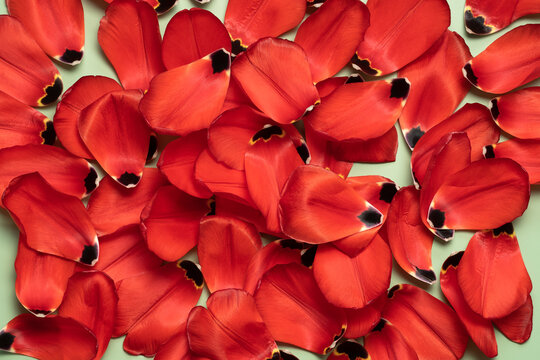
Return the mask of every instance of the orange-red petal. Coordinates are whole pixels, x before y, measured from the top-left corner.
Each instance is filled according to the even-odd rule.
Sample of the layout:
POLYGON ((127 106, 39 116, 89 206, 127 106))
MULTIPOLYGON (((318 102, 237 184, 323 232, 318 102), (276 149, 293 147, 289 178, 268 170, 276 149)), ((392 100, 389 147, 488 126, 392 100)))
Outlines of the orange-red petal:
POLYGON ((484 156, 487 158, 509 158, 520 164, 527 172, 529 176, 530 185, 540 183, 540 164, 538 156, 540 149, 540 140, 531 140, 511 139, 501 143, 485 146, 484 151, 484 156))
POLYGON ((534 0, 504 0, 493 2, 478 0, 465 0, 464 16, 466 31, 472 34, 479 35, 487 35, 498 31, 506 27, 519 18, 526 15, 540 13, 540 4, 534 0))
POLYGON ((512 341, 520 344, 525 342, 530 338, 532 330, 533 312, 533 303, 530 295, 529 295, 526 302, 515 311, 503 318, 493 319, 494 323, 497 327, 506 337, 512 341))
POLYGON ((409 344, 397 328, 391 323, 382 318, 373 331, 366 335, 364 342, 367 350, 373 359, 388 360, 418 360, 418 356, 413 348, 409 344))

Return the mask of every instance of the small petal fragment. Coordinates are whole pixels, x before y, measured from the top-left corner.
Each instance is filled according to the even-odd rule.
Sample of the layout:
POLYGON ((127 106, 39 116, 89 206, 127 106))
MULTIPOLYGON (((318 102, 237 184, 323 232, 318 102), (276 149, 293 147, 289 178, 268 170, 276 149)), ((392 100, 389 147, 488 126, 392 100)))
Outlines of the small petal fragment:
POLYGON ((215 292, 207 300, 207 308, 200 306, 193 308, 189 315, 187 323, 187 330, 189 346, 195 354, 213 359, 262 360, 279 359, 279 350, 269 331, 257 309, 254 299, 251 295, 240 289, 228 289, 215 292))
POLYGON ((167 71, 157 76, 153 79, 147 92, 141 102, 140 109, 149 125, 159 134, 177 135, 184 136, 194 131, 208 128, 211 123, 219 114, 224 102, 230 78, 230 55, 225 49, 220 49, 205 57, 188 64, 167 71))
POLYGON ((168 71, 179 66, 185 65, 197 60, 219 49, 224 48, 227 52, 231 53, 231 40, 226 28, 223 24, 212 12, 202 9, 196 8, 182 10, 175 14, 168 23, 163 39, 162 51, 164 64, 168 71))
POLYGON ((532 289, 532 283, 522 258, 518 242, 512 224, 508 224, 500 228, 490 231, 477 232, 471 239, 464 253, 457 271, 457 278, 465 299, 473 311, 485 318, 499 318, 504 317, 516 310, 526 302, 528 296, 532 289))
POLYGON ((288 124, 297 120, 312 106, 319 100, 319 95, 313 82, 305 52, 300 46, 290 41, 276 38, 265 38, 250 46, 248 50, 235 59, 232 71, 233 77, 256 106, 269 117, 280 124, 288 124))
POLYGON ((3 203, 10 213, 20 230, 25 235, 28 246, 35 250, 73 260, 88 265, 93 265, 98 261, 99 248, 97 236, 83 203, 75 197, 58 192, 38 173, 32 173, 20 176, 11 181, 4 193, 2 199, 3 203), (28 211, 29 207, 33 211, 28 211))
POLYGON ((463 74, 474 86, 483 91, 491 93, 500 94, 510 91, 535 79, 540 77, 540 47, 534 45, 540 42, 540 24, 528 24, 513 29, 503 35, 490 44, 486 49, 471 60, 463 67, 463 74), (499 60, 504 58, 504 62, 499 60))
POLYGON ((337 342, 343 335, 346 329, 346 319, 344 311, 335 307, 327 301, 318 287, 311 270, 299 264, 276 265, 264 275, 258 288, 255 293, 257 308, 275 340, 288 343, 319 354, 326 354, 333 349, 337 342))
POLYGON ((59 316, 51 316, 44 318, 40 318, 30 314, 21 314, 9 322, 0 332, 0 350, 28 356, 43 360, 70 360, 74 359, 83 360, 89 360, 94 359, 97 349, 97 342, 95 337, 90 330, 71 318, 66 318, 59 316))
POLYGON ((60 61, 69 65, 76 65, 82 60, 85 39, 84 18, 83 8, 81 0, 73 0, 69 1, 57 0, 53 0, 44 2, 37 0, 7 0, 6 3, 9 13, 20 21, 43 50, 50 56, 60 61))
POLYGON ((370 75, 385 75, 393 72, 401 68, 417 58, 432 46, 435 41, 439 38, 450 24, 450 8, 445 0, 409 0, 396 2, 391 0, 372 1, 367 3, 370 13, 370 26, 365 33, 364 40, 360 43, 353 63, 355 67, 370 75), (418 34, 423 34, 419 40, 418 34))
POLYGON ((60 95, 64 87, 59 73, 55 66, 23 26, 16 18, 6 15, 0 15, 0 37, 2 41, 0 47, 0 75, 2 81, 0 85, 0 91, 9 94, 18 100, 30 106, 43 106, 53 103, 60 95))
POLYGON ((525 88, 502 96, 491 100, 489 105, 492 116, 499 127, 506 132, 516 137, 523 139, 540 139, 540 86, 525 88))

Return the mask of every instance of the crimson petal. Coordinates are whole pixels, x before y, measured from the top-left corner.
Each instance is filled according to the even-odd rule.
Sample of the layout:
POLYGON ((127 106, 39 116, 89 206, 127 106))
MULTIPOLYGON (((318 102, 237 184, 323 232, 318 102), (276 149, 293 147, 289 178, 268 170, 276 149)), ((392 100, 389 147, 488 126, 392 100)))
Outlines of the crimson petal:
POLYGON ((344 335, 345 338, 358 338, 364 336, 376 326, 380 320, 382 311, 386 303, 387 299, 386 292, 361 309, 344 309, 347 317, 347 329, 344 335))
POLYGON ((330 148, 335 157, 341 161, 353 162, 374 163, 392 162, 396 160, 396 156, 398 148, 398 139, 396 127, 392 127, 386 132, 379 136, 368 140, 352 141, 331 141, 330 148))
POLYGON ((273 233, 266 228, 266 219, 261 212, 253 207, 242 202, 231 199, 223 196, 217 195, 215 198, 215 214, 221 216, 233 217, 252 224, 257 228, 257 231, 279 237, 282 235, 281 232, 277 233, 273 233))
POLYGON ((199 357, 193 354, 189 346, 187 335, 187 330, 185 326, 182 326, 179 332, 175 335, 168 341, 159 347, 159 349, 154 359, 157 360, 209 360, 211 359, 199 357))
POLYGON ((487 35, 498 31, 506 27, 519 18, 526 15, 540 13, 540 4, 534 0, 503 0, 492 3, 488 1, 476 0, 465 0, 464 16, 466 31, 472 34, 481 35, 487 35))
POLYGON ((366 349, 372 357, 373 359, 388 360, 418 360, 418 356, 414 350, 405 339, 396 327, 386 320, 382 318, 375 328, 365 338, 365 343, 366 349))
POLYGON ((31 173, 14 178, 3 193, 2 201, 21 231, 26 237, 27 245, 37 251, 59 256, 93 266, 98 259, 99 249, 98 240, 96 233, 84 206, 80 200, 72 196, 58 192, 38 173, 31 173), (29 207, 33 211, 28 211, 29 207))
MULTIPOLYGON (((158 15, 164 14, 164 13, 168 11, 176 4, 178 0, 141 0, 152 6, 158 15)), ((115 0, 103 0, 109 3, 111 3, 115 0)))
POLYGON ((484 148, 484 156, 487 158, 506 158, 511 159, 520 164, 527 172, 529 176, 530 185, 540 183, 540 164, 538 156, 540 149, 540 140, 531 140, 511 139, 498 144, 489 145, 484 148))
POLYGON ((23 103, 32 106, 44 106, 54 102, 62 94, 63 84, 59 72, 51 61, 23 26, 16 18, 6 15, 0 15, 0 37, 2 41, 0 48, 0 75, 3 79, 0 85, 0 91, 7 93, 23 103))
POLYGON ((39 318, 29 314, 21 314, 10 321, 0 332, 0 350, 29 356, 43 360, 69 360, 73 359, 84 360, 90 360, 95 357, 97 349, 97 342, 95 336, 85 327, 73 319, 59 316, 51 316, 44 318, 39 318))

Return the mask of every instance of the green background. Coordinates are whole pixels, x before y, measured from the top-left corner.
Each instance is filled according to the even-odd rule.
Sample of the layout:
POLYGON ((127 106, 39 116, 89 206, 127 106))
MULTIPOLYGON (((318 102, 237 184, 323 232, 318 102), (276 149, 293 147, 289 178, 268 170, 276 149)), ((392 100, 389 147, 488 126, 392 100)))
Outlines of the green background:
MULTIPOLYGON (((97 41, 97 32, 100 19, 103 15, 107 4, 101 0, 83 0, 85 15, 86 44, 84 57, 82 63, 73 68, 56 62, 64 82, 64 89, 68 88, 79 78, 85 75, 102 75, 117 79, 116 74, 101 50, 97 41)), ((0 326, 4 325, 21 312, 25 311, 19 304, 15 295, 14 284, 16 276, 13 265, 17 250, 18 231, 5 211, 0 209, 0 326)), ((538 187, 533 186, 529 208, 521 218, 517 219, 514 223, 524 259, 533 282, 532 298, 535 305, 540 297, 540 247, 538 218, 540 220, 540 192, 538 187)), ((392 179, 401 186, 411 185, 411 180, 409 166, 410 152, 400 135, 396 162, 385 164, 355 164, 350 176, 374 174, 383 175, 392 179)), ((514 27, 527 23, 540 23, 540 16, 531 16, 519 20, 506 29, 494 35, 479 37, 469 35, 464 31, 463 14, 464 0, 448 0, 452 13, 452 21, 450 29, 459 33, 465 40, 474 56, 481 52, 494 40, 514 27)), ((496 330, 500 359, 540 359, 540 332, 534 325, 531 339, 523 345, 514 344, 507 339, 496 330)), ((435 239, 433 247, 433 265, 437 275, 443 262, 451 253, 465 249, 472 232, 457 232, 456 238, 447 244, 435 239)), ((173 9, 159 18, 162 34, 170 18, 180 10, 197 6, 208 9, 223 20, 227 3, 223 0, 212 0, 210 4, 200 5, 191 0, 181 0, 173 9)), ((417 281, 406 274, 394 263, 392 285, 404 282, 412 283, 423 288, 439 298, 443 298, 438 281, 434 285, 430 286, 417 281)), ((103 360, 134 359, 122 350, 122 338, 112 340, 103 360)), ((463 102, 477 102, 487 105, 491 96, 472 89, 463 102)), ((302 360, 319 359, 323 358, 294 347, 282 346, 302 360)), ((470 342, 464 359, 473 360, 487 358, 470 342)), ((0 352, 0 360, 22 359, 26 357, 0 352)), ((51 119, 55 109, 55 105, 39 109, 51 119)), ((5 3, 0 2, 0 14, 7 13, 5 3)), ((534 315, 534 323, 538 324, 540 316, 536 311, 534 315)), ((206 292, 198 303, 204 305, 206 298, 206 292)), ((292 40, 294 31, 284 36, 292 40)), ((345 68, 342 73, 350 73, 353 69, 345 68)), ((531 84, 540 85, 538 80, 531 84)))

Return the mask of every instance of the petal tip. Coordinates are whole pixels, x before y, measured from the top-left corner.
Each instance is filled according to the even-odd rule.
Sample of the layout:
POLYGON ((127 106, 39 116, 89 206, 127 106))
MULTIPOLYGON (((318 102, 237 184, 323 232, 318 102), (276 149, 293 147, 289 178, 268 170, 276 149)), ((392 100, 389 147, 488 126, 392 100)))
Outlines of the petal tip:
POLYGON ((514 228, 512 223, 507 223, 498 228, 494 229, 493 230, 493 234, 496 238, 497 237, 502 234, 506 234, 506 235, 510 236, 514 235, 514 228))
POLYGON ((28 311, 37 317, 43 318, 50 314, 55 310, 45 310, 31 309, 27 309, 28 311))
POLYGON ((45 122, 45 130, 41 132, 40 136, 43 140, 43 144, 48 145, 53 145, 56 139, 56 134, 53 123, 50 119, 45 122))
POLYGON ((382 214, 375 208, 370 206, 367 210, 363 211, 358 217, 359 220, 365 225, 365 229, 370 229, 379 225, 382 223, 382 214))
POLYGON ((438 229, 442 228, 444 226, 445 218, 445 214, 443 211, 433 208, 430 207, 428 214, 428 221, 429 225, 433 228, 438 229))
POLYGON ((216 74, 230 69, 231 62, 230 53, 228 52, 224 49, 220 49, 209 55, 212 62, 213 73, 216 74))
POLYGON ((483 150, 483 154, 484 158, 488 159, 489 158, 495 158, 494 149, 493 145, 486 145, 488 146, 484 146, 483 150))
POLYGON ((475 17, 470 10, 466 10, 464 13, 465 24, 467 32, 472 34, 481 35, 485 35, 489 34, 493 31, 493 27, 485 24, 485 19, 483 16, 479 16, 475 17))
POLYGON ((81 51, 66 49, 63 55, 59 57, 59 59, 58 60, 66 64, 74 66, 80 63, 82 59, 84 51, 83 53, 82 49, 81 51))
POLYGON ((0 332, 0 348, 1 350, 10 351, 10 350, 15 338, 15 336, 10 333, 3 330, 1 331, 0 332))
POLYGON ((417 143, 420 139, 425 133, 422 129, 421 131, 420 125, 416 127, 411 129, 405 134, 405 139, 410 149, 414 149, 417 143))
POLYGON ((442 272, 446 272, 450 266, 455 268, 458 266, 464 253, 464 251, 460 251, 460 252, 455 253, 448 257, 444 262, 441 268, 442 272))
POLYGON ((44 106, 52 103, 57 100, 60 95, 61 95, 63 88, 63 83, 60 77, 60 76, 57 75, 54 80, 53 84, 47 86, 44 90, 45 95, 40 99, 39 98, 38 105, 40 106, 44 106))
POLYGON ((478 86, 478 78, 474 73, 470 62, 468 62, 463 68, 462 70, 463 74, 467 79, 469 82, 475 86, 478 86))
POLYGON ((436 236, 443 240, 447 242, 453 239, 454 235, 454 230, 450 229, 437 229, 435 232, 436 236))
POLYGON ((158 139, 156 135, 153 134, 150 136, 149 147, 146 160, 147 162, 152 160, 157 156, 158 150, 158 139))
POLYGON ((390 98, 400 98, 404 100, 406 99, 409 93, 410 87, 410 82, 405 78, 396 78, 391 81, 391 87, 390 98))
POLYGON ((489 104, 489 108, 493 119, 496 121, 500 114, 498 106, 498 100, 496 99, 492 99, 489 104))
POLYGON ((338 345, 333 353, 337 353, 337 355, 347 355, 348 359, 356 360, 365 359, 369 359, 368 354, 365 348, 359 343, 355 341, 347 340, 338 345))
POLYGON ((160 0, 157 7, 155 7, 155 10, 157 14, 162 14, 166 12, 172 8, 177 2, 177 0, 160 0))
POLYGON ((431 285, 437 280, 436 275, 432 269, 427 270, 418 268, 415 268, 415 270, 414 277, 421 281, 422 281, 430 285, 431 285))
POLYGON ((140 176, 137 175, 132 173, 128 173, 126 170, 120 177, 116 179, 119 183, 128 188, 130 188, 134 187, 138 184, 140 180, 140 176))
POLYGON ((195 284, 196 288, 200 289, 203 285, 204 281, 203 275, 199 267, 193 262, 188 260, 184 260, 180 262, 178 266, 185 270, 185 276, 195 284))
POLYGON ((396 184, 389 182, 383 184, 379 193, 379 199, 389 204, 390 204, 392 200, 398 191, 398 188, 396 184))
POLYGON ((87 265, 92 266, 98 261, 99 251, 99 246, 97 242, 93 245, 85 245, 82 254, 81 258, 78 260, 82 263, 87 265))
POLYGON ((355 54, 352 60, 352 65, 354 69, 359 70, 369 75, 376 76, 381 74, 381 71, 372 67, 371 68, 371 63, 369 60, 365 59, 360 59, 357 54, 355 54))

